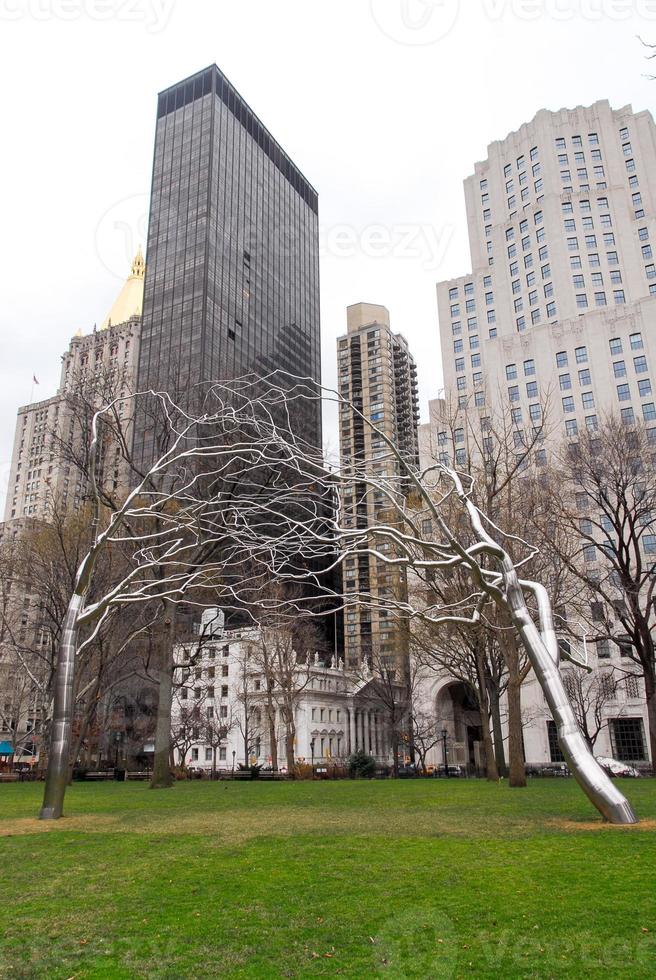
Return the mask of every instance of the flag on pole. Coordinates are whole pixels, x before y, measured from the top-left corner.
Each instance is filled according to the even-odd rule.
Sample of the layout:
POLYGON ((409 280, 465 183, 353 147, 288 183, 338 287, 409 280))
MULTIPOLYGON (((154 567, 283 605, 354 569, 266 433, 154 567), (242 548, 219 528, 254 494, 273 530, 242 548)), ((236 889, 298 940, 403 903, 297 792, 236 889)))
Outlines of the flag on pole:
POLYGON ((33 375, 33 383, 38 385, 39 383, 39 382, 35 375, 33 375))

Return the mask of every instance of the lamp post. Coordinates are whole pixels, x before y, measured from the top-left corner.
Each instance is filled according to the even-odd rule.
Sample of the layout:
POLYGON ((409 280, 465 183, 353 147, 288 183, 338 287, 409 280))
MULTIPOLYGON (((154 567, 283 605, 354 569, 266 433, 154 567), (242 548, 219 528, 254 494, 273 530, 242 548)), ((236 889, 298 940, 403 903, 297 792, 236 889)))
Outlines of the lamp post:
POLYGON ((232 753, 232 778, 234 781, 235 760, 236 752, 233 748, 232 753))
POLYGON ((310 743, 311 755, 311 763, 312 775, 312 779, 314 779, 314 758, 315 740, 311 739, 310 743))
POLYGON ((448 764, 448 760, 447 739, 448 733, 446 729, 442 729, 441 734, 442 739, 443 743, 443 752, 444 768, 445 778, 449 776, 448 764))

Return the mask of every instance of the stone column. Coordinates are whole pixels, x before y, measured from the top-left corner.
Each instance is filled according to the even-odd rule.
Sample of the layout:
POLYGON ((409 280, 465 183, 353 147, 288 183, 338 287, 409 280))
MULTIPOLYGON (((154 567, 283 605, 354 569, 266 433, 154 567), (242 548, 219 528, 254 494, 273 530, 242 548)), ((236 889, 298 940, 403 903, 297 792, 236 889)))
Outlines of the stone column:
POLYGON ((356 752, 356 728, 355 707, 352 705, 349 709, 349 754, 356 752))

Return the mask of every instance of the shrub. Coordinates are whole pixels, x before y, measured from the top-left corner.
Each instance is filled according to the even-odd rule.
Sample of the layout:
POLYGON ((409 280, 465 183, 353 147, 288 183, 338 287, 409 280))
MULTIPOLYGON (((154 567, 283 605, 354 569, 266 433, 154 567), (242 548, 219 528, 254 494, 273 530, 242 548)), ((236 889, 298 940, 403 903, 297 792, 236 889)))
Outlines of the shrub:
POLYGON ((347 761, 350 778, 371 778, 375 775, 376 765, 374 758, 368 755, 361 748, 349 756, 347 761))

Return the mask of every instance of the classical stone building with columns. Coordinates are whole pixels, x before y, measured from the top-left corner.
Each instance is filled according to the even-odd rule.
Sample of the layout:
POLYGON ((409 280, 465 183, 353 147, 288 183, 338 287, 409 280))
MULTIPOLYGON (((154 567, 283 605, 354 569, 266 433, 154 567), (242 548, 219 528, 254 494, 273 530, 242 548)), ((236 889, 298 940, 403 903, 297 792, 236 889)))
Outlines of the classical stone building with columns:
MULTIPOLYGON (((271 729, 267 714, 267 677, 259 663, 257 629, 228 630, 221 627, 196 650, 179 648, 178 663, 194 661, 193 665, 178 671, 172 721, 176 762, 206 770, 231 768, 234 754, 235 764, 272 765, 271 729)), ((307 662, 299 660, 294 679, 295 763, 344 761, 357 749, 362 749, 382 764, 392 764, 392 727, 390 706, 380 698, 373 675, 365 665, 361 674, 345 671, 343 662, 333 657, 327 660, 316 654, 307 662)), ((275 735, 279 770, 285 770, 285 725, 278 707, 282 693, 274 687, 272 693, 275 715, 275 735)), ((394 696, 402 705, 403 691, 400 685, 394 687, 394 696)))

